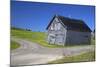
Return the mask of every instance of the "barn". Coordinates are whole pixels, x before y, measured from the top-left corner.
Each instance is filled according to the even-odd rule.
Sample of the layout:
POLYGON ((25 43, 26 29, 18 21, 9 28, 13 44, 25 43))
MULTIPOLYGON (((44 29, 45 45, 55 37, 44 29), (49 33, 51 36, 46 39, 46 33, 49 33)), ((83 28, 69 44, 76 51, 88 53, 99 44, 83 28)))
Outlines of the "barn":
POLYGON ((66 46, 64 45, 75 44, 90 44, 91 42, 91 29, 87 26, 85 22, 81 20, 71 18, 58 15, 54 15, 54 16, 50 22, 49 23, 46 29, 47 31, 47 40, 49 44, 63 45, 66 46))

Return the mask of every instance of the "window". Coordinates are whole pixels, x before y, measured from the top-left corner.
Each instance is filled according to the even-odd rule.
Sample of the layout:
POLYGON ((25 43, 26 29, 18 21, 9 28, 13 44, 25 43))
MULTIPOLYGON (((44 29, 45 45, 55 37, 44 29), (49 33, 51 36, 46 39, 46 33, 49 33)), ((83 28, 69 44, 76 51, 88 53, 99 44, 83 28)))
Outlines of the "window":
POLYGON ((53 26, 51 26, 50 29, 53 30, 53 26))
POLYGON ((60 24, 58 19, 56 18, 53 22, 50 28, 52 30, 60 30, 61 26, 61 24, 60 24))
POLYGON ((57 26, 55 22, 54 26, 55 30, 57 30, 57 26))
POLYGON ((60 30, 61 26, 61 24, 59 22, 57 25, 57 30, 60 30))
POLYGON ((53 22, 50 27, 51 30, 54 30, 55 24, 53 22))
POLYGON ((61 24, 59 23, 55 23, 55 27, 54 25, 55 30, 60 30, 61 26, 61 24))

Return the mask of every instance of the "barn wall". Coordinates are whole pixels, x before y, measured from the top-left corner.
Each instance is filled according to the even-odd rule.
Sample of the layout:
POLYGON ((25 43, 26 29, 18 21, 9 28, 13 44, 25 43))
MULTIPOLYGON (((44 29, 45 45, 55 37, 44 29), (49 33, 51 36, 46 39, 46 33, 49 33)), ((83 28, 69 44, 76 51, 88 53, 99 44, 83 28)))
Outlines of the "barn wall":
POLYGON ((60 23, 60 26, 57 25, 56 28, 55 26, 53 30, 51 30, 51 26, 53 29, 53 25, 54 25, 60 22, 60 21, 54 21, 59 19, 57 18, 55 18, 52 23, 50 27, 48 28, 48 32, 47 33, 48 37, 47 40, 49 44, 55 44, 60 45, 64 45, 66 40, 66 31, 62 24, 60 23), (57 28, 60 27, 60 29, 58 31, 57 28))
POLYGON ((89 32, 80 32, 72 31, 68 31, 67 34, 66 44, 90 44, 91 42, 91 33, 89 32))

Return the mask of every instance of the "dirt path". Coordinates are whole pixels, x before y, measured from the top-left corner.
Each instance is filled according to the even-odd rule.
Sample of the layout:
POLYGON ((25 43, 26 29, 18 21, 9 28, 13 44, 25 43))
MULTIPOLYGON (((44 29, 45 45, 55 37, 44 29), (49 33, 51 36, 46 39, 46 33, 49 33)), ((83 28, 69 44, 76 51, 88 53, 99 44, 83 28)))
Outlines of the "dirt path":
POLYGON ((12 38, 11 39, 17 42, 21 45, 21 47, 17 49, 11 51, 11 65, 26 65, 41 64, 45 64, 49 61, 50 61, 62 58, 64 56, 70 56, 77 55, 84 52, 93 51, 94 50, 94 46, 92 45, 88 46, 90 45, 86 46, 76 47, 62 48, 50 48, 44 47, 36 43, 35 43, 25 40, 12 38))

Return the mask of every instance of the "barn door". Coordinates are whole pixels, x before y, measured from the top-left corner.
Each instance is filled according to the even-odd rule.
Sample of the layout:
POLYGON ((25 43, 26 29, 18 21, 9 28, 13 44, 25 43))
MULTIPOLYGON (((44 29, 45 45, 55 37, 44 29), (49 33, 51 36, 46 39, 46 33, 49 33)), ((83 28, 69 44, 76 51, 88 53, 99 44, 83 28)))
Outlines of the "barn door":
POLYGON ((49 39, 49 43, 51 44, 55 44, 55 36, 50 36, 49 39))
POLYGON ((57 39, 57 44, 60 45, 64 44, 64 37, 62 36, 58 36, 57 39))

